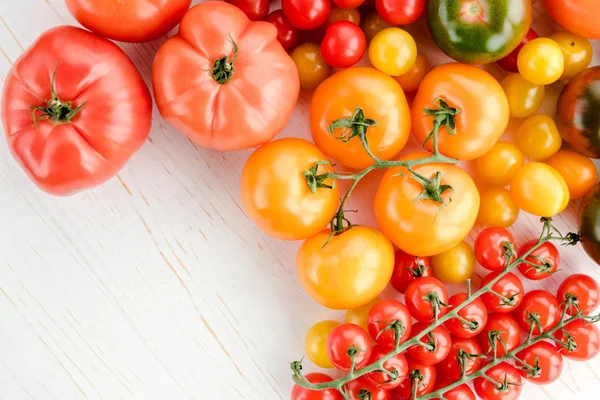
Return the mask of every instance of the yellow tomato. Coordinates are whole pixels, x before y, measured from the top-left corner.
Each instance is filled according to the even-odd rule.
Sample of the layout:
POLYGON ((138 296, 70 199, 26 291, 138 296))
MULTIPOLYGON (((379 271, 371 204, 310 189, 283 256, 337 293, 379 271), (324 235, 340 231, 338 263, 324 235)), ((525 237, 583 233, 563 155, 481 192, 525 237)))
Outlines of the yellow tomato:
POLYGON ((557 170, 550 166, 539 162, 532 162, 525 165, 517 172, 512 181, 510 189, 511 195, 520 209, 535 215, 545 217, 552 217, 564 210, 568 204, 570 197, 568 188, 564 179, 557 170))
POLYGON ((528 157, 535 160, 544 160, 555 154, 560 148, 562 144, 562 139, 554 121, 550 116, 543 114, 537 114, 528 118, 521 124, 516 133, 515 140, 517 145, 522 152, 528 157))
POLYGON ((543 104, 545 95, 545 87, 533 84, 517 73, 513 73, 506 76, 502 79, 501 84, 508 99, 510 111, 510 116, 514 118, 526 118, 536 113, 543 104))
POLYGON ((478 217, 479 222, 486 227, 493 227, 506 228, 510 226, 517 220, 519 213, 519 209, 508 190, 504 188, 489 188, 480 191, 481 202, 478 217))
POLYGON ((417 56, 414 64, 407 72, 400 76, 396 77, 397 82, 398 81, 405 92, 409 92, 416 91, 419 87, 421 82, 427 74, 431 69, 431 65, 428 59, 421 53, 417 53, 417 56))
POLYGON ((385 29, 394 26, 385 21, 376 11, 372 11, 374 12, 369 13, 366 17, 362 19, 360 26, 363 31, 368 42, 369 42, 380 32, 385 29))
POLYGON ((312 43, 305 43, 295 48, 291 54, 291 57, 295 63, 298 70, 300 80, 300 84, 303 89, 312 91, 323 81, 329 76, 331 71, 330 67, 326 64, 321 55, 319 46, 312 43))
POLYGON ((417 57, 417 49, 416 44, 412 36, 407 32, 399 28, 391 27, 383 30, 376 35, 370 43, 368 53, 371 64, 380 71, 392 76, 399 76, 408 72, 414 64, 417 57))
POLYGON ((355 226, 340 234, 335 235, 328 244, 330 232, 324 231, 306 240, 299 249, 296 262, 298 278, 302 286, 313 299, 326 307, 334 309, 351 309, 367 304, 378 296, 385 288, 389 282, 394 268, 394 250, 390 241, 380 232, 373 228, 365 226, 355 226))
POLYGON ((481 178, 486 182, 495 186, 505 186, 510 183, 514 175, 522 166, 524 162, 524 158, 523 154, 519 148, 510 142, 499 140, 492 149, 477 160, 477 167, 481 178))
POLYGON ((551 166, 557 170, 565 180, 569 189, 571 199, 578 199, 584 196, 598 181, 598 171, 594 163, 588 158, 576 152, 569 150, 561 150, 547 160, 547 164, 551 166))
POLYGON ((334 367, 329 358, 327 353, 326 342, 329 335, 333 329, 337 327, 340 323, 336 321, 328 320, 324 320, 313 325, 307 332, 305 339, 305 352, 308 358, 317 366, 323 368, 332 368, 334 367))
POLYGON ((373 306, 382 300, 378 297, 370 302, 362 306, 347 310, 344 319, 344 323, 352 323, 360 326, 367 331, 368 331, 367 321, 369 312, 373 306))
POLYGON ((546 38, 537 38, 525 44, 519 53, 517 60, 518 69, 522 76, 529 81, 537 85, 548 85, 560 79, 564 71, 564 57, 560 46, 553 40, 546 38))
POLYGON ((554 33, 549 38, 553 40, 561 47, 564 59, 564 71, 560 79, 563 80, 570 80, 579 73, 588 68, 592 59, 593 53, 593 48, 589 40, 569 32, 563 31, 554 33))
POLYGON ((442 253, 431 257, 430 262, 435 276, 442 281, 448 283, 461 283, 466 281, 474 272, 476 264, 473 248, 467 243, 463 241, 442 253))

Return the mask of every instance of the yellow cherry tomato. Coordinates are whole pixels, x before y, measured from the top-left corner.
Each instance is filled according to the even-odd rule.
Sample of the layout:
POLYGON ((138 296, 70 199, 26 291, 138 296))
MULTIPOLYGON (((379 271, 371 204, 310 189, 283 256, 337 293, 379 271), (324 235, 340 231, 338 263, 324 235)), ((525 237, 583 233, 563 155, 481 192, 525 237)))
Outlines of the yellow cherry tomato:
POLYGON ((568 204, 570 197, 568 187, 564 179, 557 170, 550 166, 539 162, 532 162, 523 166, 515 175, 511 183, 510 192, 512 197, 520 209, 535 215, 545 217, 552 217, 564 210, 568 204))
POLYGON ((560 46, 553 40, 546 38, 537 38, 525 44, 519 53, 517 60, 518 70, 523 77, 532 83, 539 85, 548 85, 557 81, 562 75, 564 71, 564 57, 560 46))
POLYGON ((335 7, 331 9, 331 10, 327 19, 327 24, 329 25, 337 21, 349 21, 355 23, 356 25, 360 25, 361 18, 360 11, 355 8, 347 8, 335 7))
POLYGON ((392 76, 399 76, 408 72, 413 66, 417 57, 417 49, 416 44, 412 36, 407 32, 399 28, 394 27, 387 28, 378 33, 372 40, 370 44, 368 53, 371 64, 380 71, 392 76))
POLYGON ((421 53, 417 53, 417 56, 415 62, 411 68, 405 73, 395 78, 398 81, 405 92, 409 92, 416 91, 419 87, 421 82, 427 74, 431 69, 431 65, 428 59, 421 53))
POLYGON ((361 20, 360 26, 363 31, 368 42, 369 42, 380 32, 385 29, 393 26, 382 18, 376 11, 372 11, 374 12, 369 13, 366 17, 361 20))
POLYGON ((500 187, 483 189, 480 193, 481 202, 478 217, 479 222, 486 227, 493 227, 506 228, 512 225, 517 219, 520 211, 517 205, 511 196, 509 190, 500 187))
POLYGON ((327 352, 326 342, 329 335, 333 329, 337 327, 340 323, 336 321, 328 320, 324 320, 313 325, 307 332, 305 339, 305 352, 308 358, 317 366, 323 368, 332 368, 334 367, 329 358, 327 352))
POLYGON ((519 148, 510 142, 501 140, 496 143, 492 149, 477 160, 477 166, 480 177, 486 182, 495 186, 505 186, 510 183, 514 175, 522 166, 524 162, 524 158, 523 154, 519 148))
POLYGON ((516 133, 515 141, 520 150, 528 157, 535 160, 544 160, 555 154, 560 148, 562 144, 562 139, 554 121, 550 116, 543 114, 537 114, 528 118, 521 124, 516 133))
POLYGON ((475 257, 473 248, 467 243, 463 241, 455 246, 437 255, 432 256, 430 260, 434 275, 443 282, 450 283, 461 283, 466 281, 474 272, 476 265, 475 257))
POLYGON ((545 162, 556 169, 566 181, 569 191, 571 199, 578 199, 584 196, 598 181, 598 171, 594 163, 588 158, 574 151, 568 150, 561 150, 545 162))
POLYGON ((382 300, 378 297, 370 302, 362 306, 347 310, 344 319, 344 323, 352 323, 360 326, 367 331, 368 331, 367 321, 369 312, 373 306, 382 300))
POLYGON ((300 80, 300 84, 303 89, 312 91, 323 81, 329 76, 331 71, 330 67, 326 64, 321 55, 319 46, 312 43, 305 43, 295 48, 291 54, 291 56, 297 67, 300 80))
POLYGON ((545 95, 545 87, 533 84, 517 73, 511 73, 502 79, 501 84, 508 99, 510 112, 510 116, 514 118, 525 118, 535 114, 543 104, 545 95))
POLYGON ((563 80, 569 80, 584 70, 587 69, 591 62, 593 55, 593 48, 589 40, 569 32, 563 31, 554 33, 549 38, 553 40, 561 47, 564 59, 564 71, 560 79, 563 80))

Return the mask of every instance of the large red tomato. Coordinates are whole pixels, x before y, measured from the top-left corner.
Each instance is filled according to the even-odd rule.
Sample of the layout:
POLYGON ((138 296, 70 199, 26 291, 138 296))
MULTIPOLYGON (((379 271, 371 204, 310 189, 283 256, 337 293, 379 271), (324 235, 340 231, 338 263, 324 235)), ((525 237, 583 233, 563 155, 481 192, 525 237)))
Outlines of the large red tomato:
POLYGON ((165 42, 158 51, 153 67, 153 84, 157 104, 162 116, 192 140, 204 146, 226 151, 253 147, 271 140, 286 124, 296 103, 300 88, 298 74, 295 64, 277 40, 277 30, 270 22, 252 22, 235 6, 221 2, 206 2, 191 8, 182 20, 179 34, 165 42))
POLYGON ((548 11, 552 18, 568 31, 587 38, 594 39, 600 39, 600 24, 598 24, 598 17, 600 14, 600 1, 596 0, 545 0, 545 4, 548 11))
POLYGON ((102 184, 116 174, 131 156, 146 140, 151 126, 152 105, 149 91, 134 65, 124 52, 113 43, 90 32, 72 26, 61 26, 45 32, 14 64, 6 79, 2 100, 2 121, 10 150, 29 176, 42 189, 54 195, 67 195, 102 184))
POLYGON ((129 42, 144 42, 157 39, 165 34, 179 23, 190 5, 192 0, 66 0, 66 4, 70 12, 82 25, 98 34, 114 40, 129 42))

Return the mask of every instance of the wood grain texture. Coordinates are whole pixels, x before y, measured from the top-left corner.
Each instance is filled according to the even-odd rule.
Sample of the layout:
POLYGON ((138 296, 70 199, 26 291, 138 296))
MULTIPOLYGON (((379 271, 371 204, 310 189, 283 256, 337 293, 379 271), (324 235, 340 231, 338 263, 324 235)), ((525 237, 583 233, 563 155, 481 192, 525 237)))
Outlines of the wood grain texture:
MULTIPOLYGON (((304 333, 311 324, 322 319, 341 319, 344 313, 327 310, 313 302, 301 289, 295 277, 295 252, 300 244, 277 241, 261 233, 244 215, 239 196, 239 176, 248 151, 223 154, 197 147, 165 123, 155 108, 154 125, 150 138, 115 179, 96 189, 68 198, 54 198, 36 189, 10 155, 4 140, 0 146, 0 400, 134 399, 288 399, 292 384, 287 363, 303 356, 304 333)), ((61 0, 1 0, 0 5, 0 90, 14 60, 45 30, 61 24, 76 24, 61 0)), ((567 362, 562 379, 546 388, 528 384, 524 389, 523 399, 594 399, 600 389, 600 359, 585 363, 567 362)), ((562 271, 546 281, 532 286, 555 290, 559 281, 573 272, 585 272, 600 281, 600 271, 579 248, 562 249, 562 271)), ((140 70, 149 87, 153 55, 165 38, 151 43, 122 46, 140 70)), ((376 174, 362 182, 351 203, 360 209, 359 222, 373 221, 372 195, 380 176, 376 174)), ((280 136, 308 136, 308 95, 304 93, 287 127, 280 136)), ((421 20, 411 28, 421 49, 436 64, 448 61, 432 43, 421 20)), ((512 231, 520 242, 539 233, 537 218, 522 214, 512 231)), ((535 27, 542 36, 554 30, 538 3, 535 27)), ((575 204, 555 220, 562 230, 574 229, 575 204)), ((560 86, 551 86, 545 110, 551 110, 560 86)), ((600 63, 600 43, 596 42, 595 64, 600 63)), ((385 297, 399 297, 392 291, 386 290, 385 297)), ((479 227, 469 237, 471 243, 479 227)))

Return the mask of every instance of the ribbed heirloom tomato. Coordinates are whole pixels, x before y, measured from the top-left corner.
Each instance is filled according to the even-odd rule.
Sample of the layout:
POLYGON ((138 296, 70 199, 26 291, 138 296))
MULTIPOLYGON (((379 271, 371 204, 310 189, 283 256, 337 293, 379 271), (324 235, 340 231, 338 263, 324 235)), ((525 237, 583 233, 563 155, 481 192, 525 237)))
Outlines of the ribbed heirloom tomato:
POLYGON ((162 116, 189 138, 201 145, 225 151, 254 147, 270 140, 285 127, 299 94, 299 83, 298 72, 294 63, 277 40, 277 29, 271 24, 263 21, 253 22, 237 7, 223 2, 206 2, 191 8, 183 18, 178 35, 167 40, 159 49, 154 61, 152 75, 156 102, 162 116))

